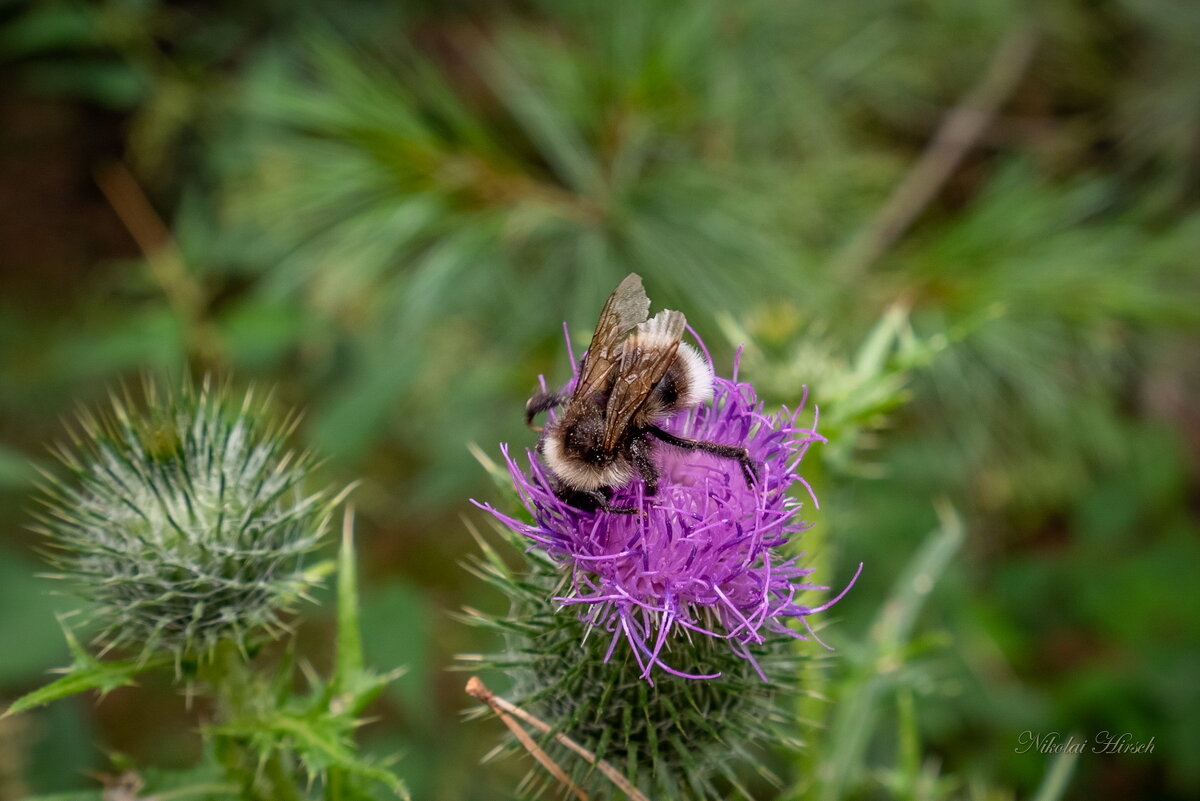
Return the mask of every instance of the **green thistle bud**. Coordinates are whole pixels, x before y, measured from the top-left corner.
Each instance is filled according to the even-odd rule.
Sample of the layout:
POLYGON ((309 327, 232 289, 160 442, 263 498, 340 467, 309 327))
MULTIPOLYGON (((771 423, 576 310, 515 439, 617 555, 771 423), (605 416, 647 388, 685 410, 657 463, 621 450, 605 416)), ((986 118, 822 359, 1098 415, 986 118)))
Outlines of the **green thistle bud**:
POLYGON ((82 411, 70 446, 59 446, 56 453, 71 475, 49 476, 40 488, 43 511, 38 529, 52 540, 51 562, 91 605, 88 617, 103 629, 97 639, 111 647, 139 646, 144 654, 156 651, 203 658, 220 641, 230 640, 243 650, 253 632, 278 631, 289 608, 311 582, 302 569, 303 555, 317 547, 326 526, 329 508, 320 494, 305 494, 302 486, 312 464, 308 456, 287 451, 284 441, 296 424, 294 416, 275 426, 264 422, 266 404, 251 393, 235 399, 226 387, 214 388, 207 378, 198 389, 188 384, 180 392, 161 392, 147 381, 144 408, 138 412, 128 395, 112 398, 111 407, 98 414, 82 411))

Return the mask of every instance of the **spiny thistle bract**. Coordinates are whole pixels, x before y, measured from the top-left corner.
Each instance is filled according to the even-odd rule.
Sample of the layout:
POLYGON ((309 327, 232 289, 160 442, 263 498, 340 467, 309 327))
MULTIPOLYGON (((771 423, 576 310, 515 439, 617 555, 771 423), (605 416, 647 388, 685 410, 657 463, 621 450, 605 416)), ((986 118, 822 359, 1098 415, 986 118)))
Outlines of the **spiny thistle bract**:
POLYGON ((798 654, 790 641, 809 637, 792 627, 797 622, 811 635, 807 617, 831 606, 837 598, 812 607, 799 602, 800 592, 828 589, 806 581, 811 569, 797 566, 798 554, 784 549, 804 529, 796 488, 812 497, 798 467, 809 444, 822 438, 797 424, 799 409, 767 416, 751 385, 734 379, 714 378, 714 402, 678 414, 662 426, 677 436, 743 446, 758 465, 758 480, 748 486, 738 462, 663 444, 655 449, 654 460, 661 473, 657 495, 647 497, 643 480, 636 479, 615 492, 611 504, 640 508, 639 515, 577 509, 557 496, 544 466, 531 451, 524 469, 505 451, 507 468, 525 512, 514 516, 485 505, 512 541, 526 549, 529 576, 506 575, 493 559, 478 571, 512 598, 513 607, 505 621, 493 621, 507 636, 508 653, 488 661, 511 670, 518 702, 528 705, 548 723, 624 769, 644 789, 652 784, 666 797, 721 798, 714 777, 736 783, 735 762, 749 759, 751 743, 767 738, 779 743, 790 713, 777 696, 797 692, 798 654))
POLYGON ((279 630, 283 616, 310 583, 303 570, 303 555, 317 546, 327 525, 329 507, 321 494, 305 494, 302 486, 312 466, 309 457, 286 450, 285 439, 294 426, 294 417, 274 426, 265 421, 265 404, 250 392, 239 398, 206 378, 200 385, 163 391, 147 380, 143 408, 137 410, 127 394, 112 397, 110 408, 98 413, 82 411, 70 445, 60 445, 55 452, 70 475, 48 475, 41 488, 40 530, 51 539, 50 561, 90 604, 87 616, 102 629, 97 640, 111 647, 132 647, 184 657, 204 658, 218 642, 228 639, 244 649, 255 632, 279 630))

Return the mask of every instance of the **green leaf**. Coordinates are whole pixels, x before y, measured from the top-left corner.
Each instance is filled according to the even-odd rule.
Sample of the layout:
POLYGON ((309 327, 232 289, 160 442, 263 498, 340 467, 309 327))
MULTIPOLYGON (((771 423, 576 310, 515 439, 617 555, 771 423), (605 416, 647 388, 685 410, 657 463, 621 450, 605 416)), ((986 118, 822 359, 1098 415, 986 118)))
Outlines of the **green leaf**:
POLYGON ((873 328, 857 353, 854 365, 854 372, 863 379, 875 376, 885 369, 887 358, 898 339, 901 332, 908 324, 907 312, 902 306, 892 305, 884 314, 873 328))
POLYGON ((356 554, 353 538, 353 511, 347 507, 343 523, 342 540, 338 558, 337 617, 337 636, 334 673, 332 683, 336 692, 342 692, 363 673, 363 650, 359 619, 359 611, 356 554))
POLYGON ((948 501, 940 500, 936 506, 941 526, 930 535, 900 576, 875 625, 878 652, 884 656, 902 647, 911 637, 917 617, 941 575, 945 572, 964 540, 964 531, 961 519, 948 501))
POLYGON ((338 585, 337 636, 333 676, 324 693, 320 706, 327 706, 330 700, 337 697, 339 706, 349 720, 359 714, 393 681, 402 673, 402 668, 379 674, 365 668, 360 620, 360 611, 355 548, 353 540, 353 512, 347 508, 343 525, 343 537, 338 559, 338 585))
POLYGON ((540 93, 504 60, 493 56, 485 74, 514 117, 533 141, 537 143, 546 160, 553 166, 560 179, 580 193, 595 192, 604 182, 593 151, 565 112, 540 93))
POLYGON ((255 297, 232 306, 222 314, 219 323, 223 339, 231 352, 230 360, 239 371, 248 372, 267 369, 282 362, 313 325, 312 318, 299 307, 270 301, 255 297))
POLYGON ((906 565, 872 629, 875 647, 862 660, 857 674, 847 679, 841 690, 842 699, 831 726, 827 743, 827 757, 821 770, 826 771, 820 799, 834 799, 844 797, 855 778, 866 773, 862 763, 880 711, 882 697, 896 682, 905 657, 903 650, 911 636, 919 614, 934 587, 962 545, 964 532, 961 520, 949 503, 941 500, 936 506, 941 523, 906 565))
POLYGON ((1063 797, 1068 787, 1078 757, 1078 753, 1066 751, 1056 755, 1048 768, 1042 783, 1033 797, 1033 801, 1057 801, 1063 797))
POLYGON ((130 64, 116 61, 106 57, 83 57, 76 61, 44 62, 31 65, 25 70, 26 79, 31 86, 41 92, 90 100, 113 109, 125 110, 135 106, 145 99, 150 88, 150 77, 130 64))
POLYGON ((66 675, 17 699, 2 716, 5 717, 23 712, 78 693, 97 689, 102 696, 118 688, 134 685, 133 677, 143 672, 169 663, 169 658, 163 657, 141 660, 129 660, 104 662, 90 655, 79 643, 73 634, 60 619, 68 646, 74 658, 73 664, 64 670, 66 675))
POLYGON ((46 368, 61 376, 86 380, 110 376, 123 370, 154 368, 177 372, 184 350, 184 331, 175 313, 158 305, 125 311, 59 342, 51 364, 46 368))
POLYGON ((397 796, 408 800, 409 795, 403 781, 384 766, 356 754, 350 735, 357 724, 344 711, 333 712, 327 707, 305 710, 270 710, 257 717, 210 728, 212 733, 249 739, 257 743, 262 752, 283 748, 293 751, 311 776, 324 776, 333 771, 386 785, 397 796))
POLYGON ((72 3, 36 4, 24 14, 9 22, 0 29, 0 53, 13 60, 20 58, 67 48, 83 48, 95 43, 97 36, 97 15, 87 5, 72 3))

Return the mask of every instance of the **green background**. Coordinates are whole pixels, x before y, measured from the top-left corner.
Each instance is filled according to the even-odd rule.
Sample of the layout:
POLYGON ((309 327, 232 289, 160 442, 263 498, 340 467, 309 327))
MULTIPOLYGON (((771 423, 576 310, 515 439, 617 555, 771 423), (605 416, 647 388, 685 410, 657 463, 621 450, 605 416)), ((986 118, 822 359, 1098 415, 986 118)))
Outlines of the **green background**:
MULTIPOLYGON (((450 615, 464 605, 503 610, 459 565, 475 547, 462 518, 482 522, 467 500, 497 495, 466 446, 531 445, 520 412, 538 374, 566 377, 561 324, 567 320, 580 347, 604 297, 628 271, 641 272, 655 306, 683 309, 726 374, 736 346, 747 344, 741 370, 772 403, 795 404, 807 385, 830 440, 804 462, 822 505, 804 545, 827 584, 841 587, 861 560, 865 570, 822 634, 838 651, 825 661, 808 756, 781 765, 795 796, 860 798, 1029 797, 1042 780, 1048 756, 1016 752, 1022 732, 1155 738, 1153 754, 1080 755, 1066 798, 1194 798, 1200 791, 1200 599, 1197 595, 1200 348, 1200 6, 1183 0, 849 0, 845 2, 221 2, 20 2, 0 1, 0 675, 0 697, 15 698, 67 659, 54 614, 77 605, 42 578, 28 511, 34 477, 77 404, 96 405, 118 381, 216 371, 276 389, 280 407, 305 410, 296 442, 325 456, 324 482, 364 481, 356 493, 368 656, 379 669, 408 666, 361 735, 368 750, 404 754, 398 768, 420 800, 507 798, 525 763, 477 764, 501 733, 497 720, 462 723, 464 674, 447 672, 455 653, 494 647, 450 615), (938 523, 937 508, 956 511, 965 532, 903 641, 887 648, 880 631, 906 565, 938 523), (889 197, 929 147, 945 170, 902 205, 914 218, 883 240, 872 237, 889 197), (960 161, 932 142, 946 115, 982 104, 998 109, 960 161), (866 686, 874 706, 849 703, 866 686)), ((111 752, 182 768, 199 754, 193 716, 168 678, 0 722, 0 799, 93 787, 111 752)), ((328 605, 304 609, 300 642, 319 663, 331 632, 328 605)))

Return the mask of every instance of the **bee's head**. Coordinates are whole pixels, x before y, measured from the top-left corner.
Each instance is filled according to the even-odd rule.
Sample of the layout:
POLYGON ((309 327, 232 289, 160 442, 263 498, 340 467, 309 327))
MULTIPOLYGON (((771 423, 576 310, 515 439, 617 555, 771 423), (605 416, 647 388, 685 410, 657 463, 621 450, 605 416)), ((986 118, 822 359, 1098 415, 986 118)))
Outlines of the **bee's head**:
POLYGON ((620 450, 608 451, 604 448, 604 420, 598 415, 584 415, 577 417, 570 416, 548 428, 542 444, 542 454, 546 464, 559 479, 572 488, 580 490, 594 490, 623 486, 633 477, 634 472, 630 461, 620 450))

